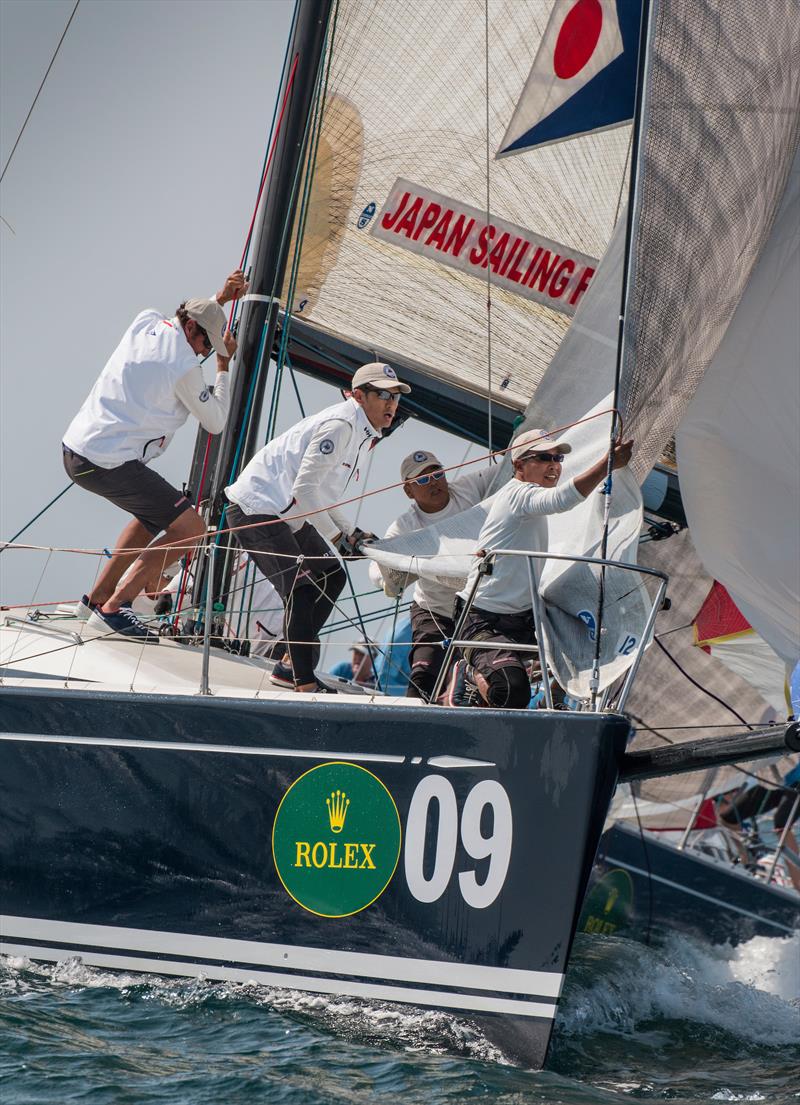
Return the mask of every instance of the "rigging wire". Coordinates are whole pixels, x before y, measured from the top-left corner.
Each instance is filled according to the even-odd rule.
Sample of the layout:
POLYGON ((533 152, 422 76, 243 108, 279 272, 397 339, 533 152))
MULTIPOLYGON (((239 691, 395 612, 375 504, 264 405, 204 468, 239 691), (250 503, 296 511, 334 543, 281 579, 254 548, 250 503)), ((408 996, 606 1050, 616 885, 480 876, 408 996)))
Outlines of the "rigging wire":
MULTIPOLYGON (((491 198, 490 183, 490 93, 489 38, 489 0, 484 0, 485 48, 485 124, 486 144, 485 153, 486 175, 486 227, 490 225, 491 198)), ((493 441, 492 414, 492 294, 491 275, 492 267, 489 263, 487 269, 487 388, 488 392, 487 411, 487 429, 488 447, 491 454, 493 441)))
POLYGON ((676 658, 671 654, 663 643, 658 637, 654 637, 654 641, 670 661, 691 684, 733 714, 739 722, 749 729, 754 728, 746 722, 736 710, 721 698, 706 688, 695 679, 684 669, 676 658))
POLYGON ((28 123, 64 40, 80 4, 80 0, 76 0, 75 4, 64 29, 42 80, 15 142, 0 176, 1 184, 28 123))
POLYGON ((62 489, 55 497, 32 518, 0 548, 0 554, 4 551, 23 533, 29 528, 74 485, 71 481, 67 486, 62 489))

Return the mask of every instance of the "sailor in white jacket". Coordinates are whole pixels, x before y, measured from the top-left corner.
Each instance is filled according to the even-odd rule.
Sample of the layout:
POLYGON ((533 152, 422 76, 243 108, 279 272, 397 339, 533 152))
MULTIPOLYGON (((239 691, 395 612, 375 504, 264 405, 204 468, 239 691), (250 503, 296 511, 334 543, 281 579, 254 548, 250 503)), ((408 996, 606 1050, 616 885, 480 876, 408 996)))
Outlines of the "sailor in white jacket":
POLYGON ((204 523, 184 494, 146 466, 166 449, 174 434, 192 413, 210 434, 222 431, 228 412, 228 367, 237 345, 227 326, 222 305, 244 294, 248 285, 239 269, 230 275, 214 299, 191 299, 180 305, 174 318, 166 318, 153 309, 141 312, 129 327, 64 435, 62 447, 64 467, 75 484, 103 497, 135 516, 118 537, 115 553, 77 607, 78 616, 88 618, 93 612, 113 631, 157 644, 158 636, 148 630, 131 608, 132 599, 144 588, 152 589, 165 565, 178 559, 204 532, 204 523), (217 353, 217 374, 213 393, 205 383, 199 359, 213 350, 217 353), (170 545, 181 546, 176 552, 164 549, 170 545), (142 554, 125 550, 146 548, 142 554))
POLYGON ((298 423, 260 450, 225 492, 230 504, 225 523, 234 529, 237 541, 280 594, 285 606, 284 638, 288 647, 288 662, 278 663, 271 678, 275 685, 293 687, 298 691, 323 690, 314 677, 314 654, 318 646, 318 636, 347 580, 332 547, 336 544, 353 552, 364 535, 337 504, 358 498, 369 452, 393 422, 401 393, 409 393, 411 387, 399 381, 391 365, 376 362, 360 367, 352 377, 352 397, 298 423))
MULTIPOLYGON (((391 524, 384 535, 385 539, 418 530, 466 510, 480 502, 486 497, 493 477, 497 470, 494 466, 487 466, 477 471, 470 471, 450 481, 434 453, 418 449, 403 460, 400 469, 404 492, 413 505, 391 524)), ((456 596, 456 585, 419 578, 416 582, 410 610, 412 629, 412 645, 410 655, 410 678, 406 696, 429 701, 445 656, 442 642, 454 634, 453 610, 456 596)), ((406 587, 406 580, 395 572, 381 569, 374 561, 369 568, 370 578, 391 597, 398 597, 406 587)))

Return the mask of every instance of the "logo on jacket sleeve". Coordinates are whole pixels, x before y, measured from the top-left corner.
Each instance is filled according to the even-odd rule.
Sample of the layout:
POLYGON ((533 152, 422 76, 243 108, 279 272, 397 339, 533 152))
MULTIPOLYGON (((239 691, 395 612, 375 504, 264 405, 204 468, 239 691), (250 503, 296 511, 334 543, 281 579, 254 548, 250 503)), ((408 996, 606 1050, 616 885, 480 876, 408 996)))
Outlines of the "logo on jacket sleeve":
POLYGON ((204 388, 199 395, 198 398, 201 403, 207 402, 210 397, 210 392, 208 388, 204 388))
POLYGON ((320 443, 319 448, 320 452, 326 455, 331 454, 334 450, 334 443, 332 439, 326 438, 320 443))

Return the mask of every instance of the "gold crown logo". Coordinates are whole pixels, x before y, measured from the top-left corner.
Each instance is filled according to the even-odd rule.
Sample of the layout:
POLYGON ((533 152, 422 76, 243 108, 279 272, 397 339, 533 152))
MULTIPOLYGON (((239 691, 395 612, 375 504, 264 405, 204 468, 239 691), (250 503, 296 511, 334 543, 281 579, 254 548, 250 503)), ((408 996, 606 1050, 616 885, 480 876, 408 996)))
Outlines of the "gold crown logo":
POLYGON ((333 833, 338 833, 342 831, 350 802, 345 793, 339 790, 332 791, 330 798, 326 798, 330 826, 333 833))

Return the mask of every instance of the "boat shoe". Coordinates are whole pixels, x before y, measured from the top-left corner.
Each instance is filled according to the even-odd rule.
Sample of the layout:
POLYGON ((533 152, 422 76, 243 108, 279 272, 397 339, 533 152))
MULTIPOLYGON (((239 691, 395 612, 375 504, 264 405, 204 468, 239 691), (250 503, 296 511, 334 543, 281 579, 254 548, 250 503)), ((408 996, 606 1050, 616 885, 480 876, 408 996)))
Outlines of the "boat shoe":
POLYGON ((102 620, 105 625, 115 633, 150 644, 159 644, 159 635, 150 630, 139 618, 129 604, 122 604, 117 612, 109 613, 105 612, 97 605, 92 612, 102 620))
POLYGON ((90 602, 88 595, 84 594, 79 601, 74 604, 72 611, 74 617, 81 621, 86 622, 96 610, 96 605, 90 602))
POLYGON ((478 690, 473 679, 472 668, 465 659, 459 659, 453 667, 444 696, 444 704, 452 707, 477 706, 481 702, 478 690))
POLYGON ((295 685, 294 676, 292 667, 280 660, 275 663, 269 678, 271 683, 276 686, 287 689, 293 690, 295 685))

